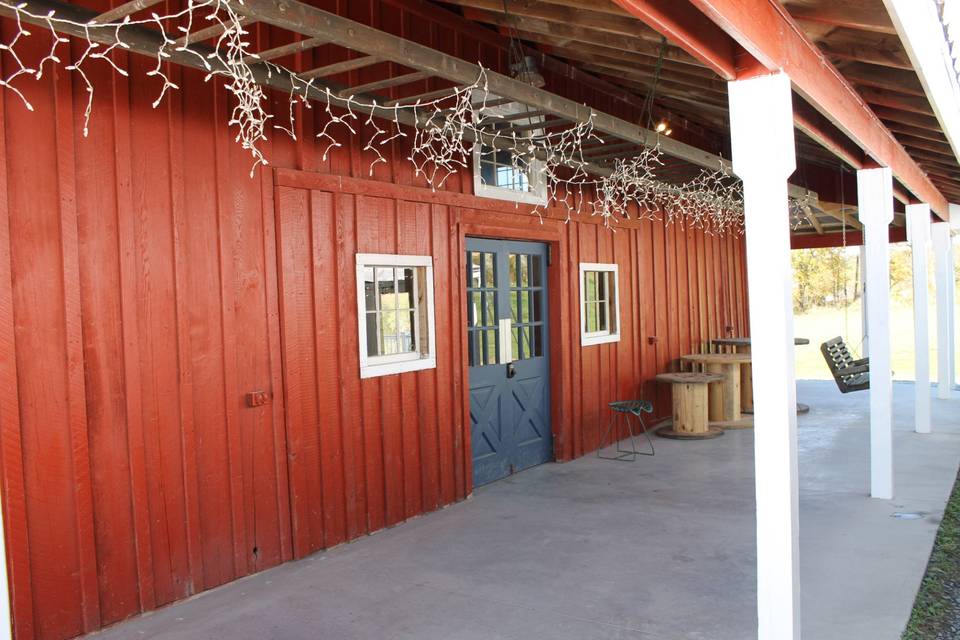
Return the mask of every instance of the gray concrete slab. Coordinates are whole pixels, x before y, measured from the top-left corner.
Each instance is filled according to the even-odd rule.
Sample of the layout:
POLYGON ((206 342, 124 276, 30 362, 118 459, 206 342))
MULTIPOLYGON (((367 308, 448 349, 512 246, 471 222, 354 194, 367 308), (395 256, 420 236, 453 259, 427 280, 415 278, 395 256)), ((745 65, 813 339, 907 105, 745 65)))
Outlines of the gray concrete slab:
MULTIPOLYGON (((530 639, 743 640, 755 636, 755 529, 752 431, 731 431, 717 440, 686 442, 656 439, 657 456, 626 464, 589 457, 565 464, 547 464, 478 490, 472 499, 361 540, 255 575, 96 634, 99 639, 225 639, 530 639)), ((933 400, 933 435, 911 433, 912 385, 895 384, 895 500, 880 501, 868 498, 867 393, 840 396, 832 382, 801 382, 798 396, 813 409, 800 418, 801 550, 804 639, 882 640, 898 638, 909 614, 960 459, 960 401, 933 400), (919 513, 919 519, 892 518, 896 512, 919 513)))

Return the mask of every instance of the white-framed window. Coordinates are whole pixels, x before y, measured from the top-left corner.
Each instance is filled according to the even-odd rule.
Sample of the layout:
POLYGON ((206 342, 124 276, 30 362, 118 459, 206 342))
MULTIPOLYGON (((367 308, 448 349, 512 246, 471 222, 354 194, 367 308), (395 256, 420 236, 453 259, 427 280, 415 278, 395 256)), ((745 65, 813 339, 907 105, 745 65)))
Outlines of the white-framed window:
POLYGON ((356 254, 359 331, 360 378, 367 378, 432 368, 436 367, 432 257, 428 256, 356 254))
MULTIPOLYGON (((518 151, 510 149, 499 149, 479 144, 474 146, 473 165, 474 193, 478 196, 531 204, 547 204, 547 186, 542 171, 542 162, 532 156, 518 155, 518 151)), ((530 108, 516 103, 510 103, 502 106, 488 107, 483 110, 486 117, 485 129, 491 132, 503 132, 505 136, 511 129, 517 137, 528 137, 541 134, 542 129, 530 127, 543 122, 543 115, 527 114, 530 108)), ((491 101, 497 98, 491 95, 486 100, 491 101)))
POLYGON ((618 269, 617 264, 588 263, 581 263, 579 268, 580 286, 581 345, 586 346, 620 341, 619 291, 618 269))

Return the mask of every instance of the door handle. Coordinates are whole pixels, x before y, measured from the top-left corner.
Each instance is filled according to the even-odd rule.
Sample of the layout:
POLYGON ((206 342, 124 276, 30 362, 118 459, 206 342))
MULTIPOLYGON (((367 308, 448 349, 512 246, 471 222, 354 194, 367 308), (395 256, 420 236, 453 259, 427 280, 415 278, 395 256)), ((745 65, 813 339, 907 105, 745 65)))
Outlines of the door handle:
POLYGON ((509 379, 513 378, 516 374, 516 369, 514 364, 515 363, 511 362, 507 364, 506 377, 509 379))
POLYGON ((499 330, 500 363, 504 364, 512 362, 511 342, 511 319, 507 318, 498 320, 499 330))

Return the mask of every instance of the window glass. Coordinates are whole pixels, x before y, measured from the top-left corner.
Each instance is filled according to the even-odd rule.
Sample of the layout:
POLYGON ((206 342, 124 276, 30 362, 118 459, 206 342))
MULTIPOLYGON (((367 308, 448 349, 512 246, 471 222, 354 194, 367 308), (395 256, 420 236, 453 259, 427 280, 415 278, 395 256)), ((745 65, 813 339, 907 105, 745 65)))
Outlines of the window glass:
POLYGON ((526 147, 536 143, 518 142, 539 134, 537 125, 543 121, 543 116, 525 116, 526 107, 519 105, 504 105, 498 108, 498 115, 487 118, 480 124, 484 131, 504 141, 518 140, 517 145, 523 149, 505 149, 483 144, 477 145, 474 152, 474 185, 476 195, 531 203, 546 204, 545 179, 540 170, 542 164, 526 147))
POLYGON ((581 264, 581 332, 583 345, 594 344, 619 340, 619 328, 617 324, 619 316, 618 306, 617 275, 616 265, 588 264, 581 264))
POLYGON ((545 291, 541 284, 543 279, 540 271, 543 266, 539 256, 519 253, 510 253, 508 259, 511 273, 510 278, 509 296, 511 303, 511 318, 513 326, 511 340, 512 354, 513 360, 522 360, 543 356, 543 340, 534 340, 534 335, 542 335, 542 326, 545 320, 542 313, 545 291))
POLYGON ((498 308, 496 292, 496 254, 489 252, 477 252, 467 251, 466 262, 472 270, 467 293, 469 302, 467 311, 468 319, 468 366, 485 366, 499 363, 499 343, 498 308))
POLYGON ((390 256, 370 256, 358 253, 358 275, 361 292, 361 376, 381 375, 427 367, 424 363, 398 366, 391 365, 419 360, 435 361, 433 353, 432 266, 430 257, 390 256), (419 262, 423 265, 397 264, 384 264, 392 257, 408 262, 419 262))

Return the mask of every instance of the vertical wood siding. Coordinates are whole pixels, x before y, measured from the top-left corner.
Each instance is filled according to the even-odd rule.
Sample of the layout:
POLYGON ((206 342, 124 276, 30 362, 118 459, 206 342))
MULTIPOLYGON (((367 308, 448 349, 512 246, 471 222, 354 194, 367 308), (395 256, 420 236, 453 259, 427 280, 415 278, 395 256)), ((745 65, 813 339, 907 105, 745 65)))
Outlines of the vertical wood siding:
MULTIPOLYGON (((314 138, 325 117, 320 109, 296 111, 296 144, 277 133, 264 149, 274 165, 249 178, 250 160, 226 128, 231 102, 224 91, 195 72, 171 70, 180 90, 152 109, 159 83, 146 75, 153 62, 117 51, 114 62, 131 71, 127 79, 101 64, 88 70, 96 89, 89 138, 82 137, 86 89, 74 74, 55 69, 20 87, 36 110, 30 113, 10 92, 0 92, 0 454, 15 630, 19 639, 72 637, 307 553, 350 540, 465 497, 471 489, 462 291, 465 234, 544 240, 555 250, 550 275, 552 309, 553 423, 558 461, 582 456, 596 448, 610 400, 639 396, 653 399, 659 416, 669 415, 669 392, 651 380, 682 354, 699 349, 710 336, 747 332, 743 243, 649 220, 624 224, 613 233, 587 218, 564 223, 565 212, 548 212, 543 224, 512 204, 474 198, 469 174, 454 176, 435 194, 413 173, 400 140, 368 176, 371 155, 356 139, 328 153, 314 138), (364 380, 359 379, 354 255, 358 252, 430 254, 434 259, 438 366, 432 370, 364 380), (619 343, 580 348, 577 272, 581 261, 619 264, 623 337, 619 343), (267 390, 273 402, 248 408, 245 394, 267 390)), ((330 2, 320 6, 501 70, 507 57, 498 34, 443 21, 435 9, 415 0, 330 2)), ((625 117, 637 115, 569 79, 547 75, 550 89, 625 117)), ((344 59, 346 52, 329 46, 281 61, 303 70, 344 59)), ((355 85, 378 78, 388 69, 386 63, 337 78, 355 85)), ((262 48, 284 44, 284 36, 258 25, 252 35, 262 48)), ((25 49, 28 64, 46 54, 48 43, 39 31, 25 49)), ((273 96, 275 114, 286 114, 285 96, 273 96)), ((437 86, 423 83, 403 89, 414 94, 437 86)), ((6 20, 0 28, 6 40, 14 33, 6 20)))

